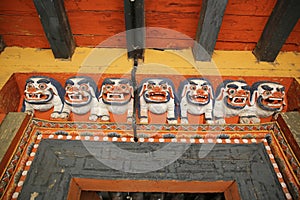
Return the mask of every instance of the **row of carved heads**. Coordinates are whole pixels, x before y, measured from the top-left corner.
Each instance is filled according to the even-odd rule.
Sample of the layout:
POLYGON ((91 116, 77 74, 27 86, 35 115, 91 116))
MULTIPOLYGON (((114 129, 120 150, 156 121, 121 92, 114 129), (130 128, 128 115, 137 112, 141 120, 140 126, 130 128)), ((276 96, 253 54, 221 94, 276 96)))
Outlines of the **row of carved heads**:
MULTIPOLYGON (((177 124, 179 118, 181 124, 189 124, 188 114, 199 116, 204 114, 205 122, 209 124, 225 124, 225 117, 230 117, 239 116, 239 123, 259 123, 261 118, 269 117, 281 111, 285 105, 285 87, 277 82, 261 81, 255 83, 250 86, 244 81, 236 80, 225 80, 214 90, 210 81, 204 78, 190 78, 181 82, 177 90, 171 80, 167 78, 148 78, 141 81, 138 88, 138 116, 141 123, 148 123, 149 113, 160 114, 166 114, 166 121, 161 123, 177 124)), ((124 78, 108 78, 104 79, 99 90, 97 85, 92 78, 85 76, 74 76, 66 80, 63 88, 59 82, 52 78, 43 76, 32 76, 26 80, 24 95, 23 111, 33 115, 36 110, 41 111, 53 110, 50 117, 53 119, 57 118, 68 119, 71 112, 80 115, 89 113, 89 120, 96 121, 99 117, 101 121, 110 121, 110 114, 127 114, 127 121, 131 123, 133 111, 133 98, 134 91, 131 80, 124 78)))

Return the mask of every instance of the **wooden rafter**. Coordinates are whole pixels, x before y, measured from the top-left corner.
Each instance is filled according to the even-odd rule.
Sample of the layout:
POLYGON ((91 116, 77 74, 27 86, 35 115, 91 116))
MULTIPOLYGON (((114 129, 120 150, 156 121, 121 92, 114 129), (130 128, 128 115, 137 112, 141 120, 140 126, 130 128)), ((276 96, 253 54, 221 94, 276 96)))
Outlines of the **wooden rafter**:
POLYGON ((5 46, 6 46, 3 38, 1 34, 0 36, 0 54, 3 50, 4 52, 5 46))
POLYGON ((144 53, 145 35, 144 26, 145 28, 144 6, 144 0, 124 0, 125 21, 126 31, 126 38, 127 44, 128 58, 134 58, 143 59, 144 53))
POLYGON ((196 40, 195 44, 193 48, 193 53, 195 60, 200 61, 210 61, 215 47, 219 31, 222 23, 223 17, 228 0, 202 0, 202 7, 195 40, 196 40))
POLYGON ((300 0, 278 0, 269 19, 259 40, 253 52, 253 53, 259 61, 273 62, 276 58, 283 45, 295 26, 299 19, 300 15, 300 0))
POLYGON ((34 3, 44 29, 44 31, 49 42, 53 53, 56 58, 61 58, 66 59, 71 58, 75 48, 75 44, 72 32, 71 31, 67 16, 65 9, 63 0, 34 0, 34 3))

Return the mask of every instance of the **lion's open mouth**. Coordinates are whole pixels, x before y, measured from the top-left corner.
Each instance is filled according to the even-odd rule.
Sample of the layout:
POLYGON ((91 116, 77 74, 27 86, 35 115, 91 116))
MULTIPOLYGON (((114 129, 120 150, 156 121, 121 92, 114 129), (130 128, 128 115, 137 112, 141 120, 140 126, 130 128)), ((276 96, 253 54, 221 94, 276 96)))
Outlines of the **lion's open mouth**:
POLYGON ((193 101, 200 103, 204 103, 208 101, 209 99, 208 95, 192 95, 191 98, 193 101))
POLYGON ((161 101, 165 101, 166 99, 166 93, 164 92, 150 92, 147 94, 147 98, 152 99, 150 100, 161 101))
POLYGON ((37 93, 26 93, 25 96, 26 96, 26 100, 33 101, 47 100, 50 96, 49 94, 37 93))
POLYGON ((113 101, 117 102, 121 102, 126 101, 130 98, 130 94, 128 93, 107 93, 102 96, 104 97, 106 101, 115 102, 113 101))
POLYGON ((240 96, 236 96, 229 98, 231 97, 228 97, 227 102, 229 104, 233 106, 234 107, 242 107, 246 106, 248 97, 247 96, 243 96, 244 95, 240 96))
POLYGON ((89 96, 86 96, 79 93, 70 93, 66 94, 66 100, 73 103, 78 103, 87 102, 89 100, 89 96))
POLYGON ((238 104, 245 104, 247 99, 247 97, 234 97, 230 99, 233 103, 238 104))
POLYGON ((263 103, 268 106, 272 108, 278 108, 282 106, 283 104, 283 100, 282 98, 270 97, 268 98, 263 100, 263 103))

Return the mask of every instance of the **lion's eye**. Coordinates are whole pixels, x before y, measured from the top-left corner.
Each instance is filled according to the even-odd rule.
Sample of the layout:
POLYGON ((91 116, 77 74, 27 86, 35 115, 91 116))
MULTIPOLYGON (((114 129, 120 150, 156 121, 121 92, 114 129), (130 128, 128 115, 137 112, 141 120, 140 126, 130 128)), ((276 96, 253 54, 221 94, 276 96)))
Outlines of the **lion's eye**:
POLYGON ((147 87, 147 89, 152 90, 153 89, 153 85, 152 84, 148 84, 147 87))
POLYGON ((265 93, 264 91, 265 95, 270 95, 271 93, 271 91, 265 91, 265 93))
POLYGON ((208 87, 206 86, 204 86, 203 89, 204 91, 208 91, 208 87))
POLYGON ((88 90, 88 86, 85 84, 81 85, 80 84, 80 89, 84 91, 87 91, 88 90))
POLYGON ((68 90, 69 90, 73 87, 70 85, 66 85, 65 89, 68 90))
POLYGON ((121 89, 125 90, 126 88, 127 90, 127 85, 121 85, 121 87, 120 85, 121 89))
POLYGON ((165 90, 169 87, 165 84, 162 84, 161 87, 164 91, 165 90))
POLYGON ((104 87, 108 90, 112 88, 112 86, 111 85, 107 85, 104 87))
POLYGON ((31 84, 27 84, 27 88, 30 89, 34 88, 33 84, 29 83, 31 84))
POLYGON ((228 93, 231 95, 235 94, 236 90, 234 89, 230 89, 229 88, 228 93))
POLYGON ((196 90, 196 86, 195 85, 191 85, 190 88, 190 90, 196 90))
POLYGON ((47 86, 45 83, 41 83, 40 85, 39 83, 39 89, 44 90, 48 87, 47 86))

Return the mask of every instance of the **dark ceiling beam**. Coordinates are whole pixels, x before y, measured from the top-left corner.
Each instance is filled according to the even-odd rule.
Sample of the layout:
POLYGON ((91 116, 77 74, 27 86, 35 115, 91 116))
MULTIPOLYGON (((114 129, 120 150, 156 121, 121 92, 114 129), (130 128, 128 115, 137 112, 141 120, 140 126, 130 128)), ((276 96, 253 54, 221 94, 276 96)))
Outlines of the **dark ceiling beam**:
POLYGON ((65 9, 63 0, 33 0, 37 11, 39 15, 44 31, 49 42, 53 53, 55 58, 67 59, 71 58, 75 48, 75 44, 72 32, 71 31, 69 23, 65 9))
POLYGON ((144 55, 145 41, 145 25, 144 4, 144 0, 124 0, 125 25, 126 29, 126 40, 127 46, 128 58, 143 59, 144 55))
POLYGON ((253 49, 253 54, 256 56, 257 60, 262 61, 273 62, 276 58, 289 35, 298 21, 300 16, 300 0, 278 0, 270 16, 261 36, 254 50, 253 49))
POLYGON ((210 61, 214 50, 220 29, 228 0, 202 0, 202 7, 199 21, 196 34, 195 43, 193 47, 193 53, 195 60, 200 61, 210 61))
POLYGON ((0 54, 3 50, 4 52, 4 50, 6 46, 3 38, 1 34, 0 36, 0 54))

